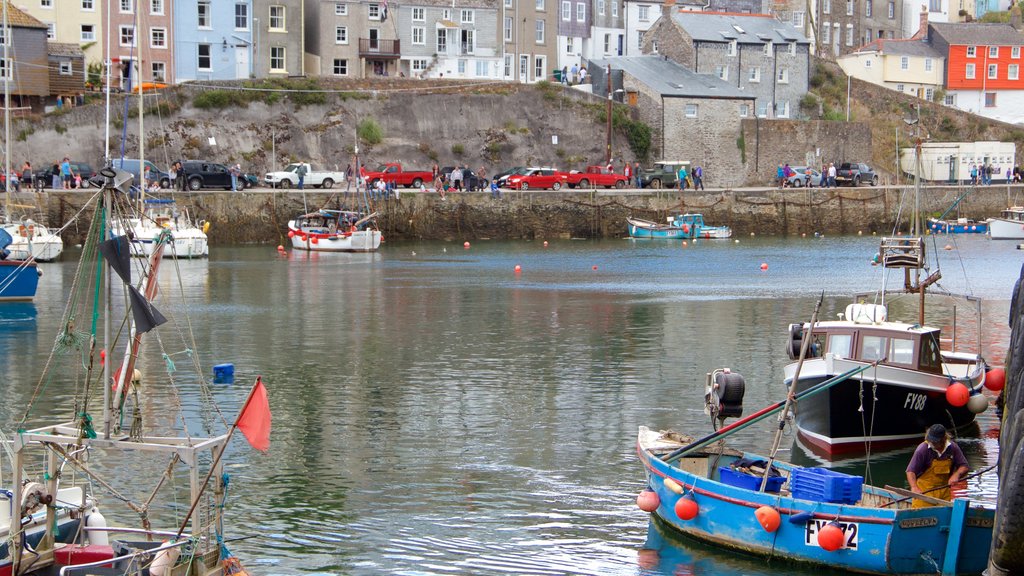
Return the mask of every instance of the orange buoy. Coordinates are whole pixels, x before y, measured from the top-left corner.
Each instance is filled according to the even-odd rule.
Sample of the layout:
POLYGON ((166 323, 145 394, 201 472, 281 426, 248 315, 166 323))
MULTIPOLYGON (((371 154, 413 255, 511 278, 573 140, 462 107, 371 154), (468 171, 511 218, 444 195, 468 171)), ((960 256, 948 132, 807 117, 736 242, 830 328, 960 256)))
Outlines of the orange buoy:
POLYGON ((646 489, 641 491, 637 498, 637 505, 642 511, 650 513, 656 511, 660 504, 660 499, 657 494, 657 493, 650 489, 646 489))
POLYGON ((285 250, 282 244, 277 246, 277 251, 282 252, 285 250))
POLYGON ((1005 370, 1002 368, 992 368, 986 372, 985 383, 985 387, 992 391, 997 392, 1002 390, 1005 384, 1005 370))
POLYGON ((470 248, 470 242, 466 241, 463 245, 466 249, 470 248))
POLYGON ((683 224, 682 229, 682 230, 684 233, 685 234, 689 234, 690 228, 688 224, 683 224))
POLYGON ((949 251, 953 250, 953 249, 952 245, 948 244, 944 246, 944 250, 949 251))
POLYGON ((962 407, 966 405, 970 396, 970 391, 964 384, 957 382, 947 387, 947 389, 945 393, 947 401, 951 406, 958 407, 962 407))
POLYGON ((514 269, 516 273, 521 272, 521 266, 517 264, 514 269))
POLYGON ((699 506, 693 498, 689 496, 684 496, 676 502, 674 509, 677 516, 681 519, 685 521, 691 520, 697 516, 699 511, 699 506))
POLYGON ((289 238, 293 238, 295 235, 295 231, 293 230, 289 230, 288 235, 289 238))
POLYGON ((767 271, 768 269, 768 264, 766 263, 761 263, 760 268, 763 271, 767 271))
POLYGON ((592 270, 598 270, 598 266, 597 265, 593 265, 592 268, 592 270))
POLYGON ((311 240, 311 243, 314 244, 318 244, 319 240, 319 238, 315 236, 313 236, 311 240))
POLYGON ((544 247, 548 247, 548 241, 544 241, 543 244, 544 247))
POLYGON ((765 505, 755 510, 755 516, 762 527, 766 532, 773 533, 778 529, 781 523, 781 518, 779 512, 773 507, 765 505))
POLYGON ((100 352, 100 362, 101 366, 105 363, 106 355, 105 349, 101 349, 100 352))
POLYGON ((683 239, 682 244, 683 247, 687 247, 688 245, 687 241, 683 239))
POLYGON ((818 543, 821 548, 827 551, 832 552, 841 548, 845 539, 845 534, 842 528, 836 522, 831 522, 819 530, 817 536, 818 543))

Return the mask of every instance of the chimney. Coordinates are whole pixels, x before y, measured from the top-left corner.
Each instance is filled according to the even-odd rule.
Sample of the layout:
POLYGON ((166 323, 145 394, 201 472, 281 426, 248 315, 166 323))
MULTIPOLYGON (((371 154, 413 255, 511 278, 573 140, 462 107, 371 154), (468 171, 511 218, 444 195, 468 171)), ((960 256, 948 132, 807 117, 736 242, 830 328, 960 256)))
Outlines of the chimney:
POLYGON ((676 3, 676 0, 664 0, 662 7, 662 15, 666 17, 666 18, 670 18, 672 14, 673 9, 676 3))
POLYGON ((923 5, 919 17, 919 29, 912 37, 911 39, 928 41, 928 11, 927 6, 923 5))

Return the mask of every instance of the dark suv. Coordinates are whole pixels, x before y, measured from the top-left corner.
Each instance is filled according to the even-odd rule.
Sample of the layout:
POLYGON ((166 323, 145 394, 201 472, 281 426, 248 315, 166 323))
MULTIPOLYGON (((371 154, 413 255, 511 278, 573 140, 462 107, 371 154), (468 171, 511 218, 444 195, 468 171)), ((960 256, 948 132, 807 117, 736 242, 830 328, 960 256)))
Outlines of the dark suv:
MULTIPOLYGON (((72 173, 72 178, 76 175, 81 175, 82 181, 82 187, 86 188, 90 186, 89 180, 97 175, 92 166, 86 162, 74 161, 69 161, 70 166, 72 173)), ((48 187, 52 184, 52 179, 55 169, 59 177, 60 173, 60 168, 59 163, 55 165, 51 164, 47 165, 34 165, 35 171, 33 175, 34 179, 43 178, 43 187, 48 187)), ((23 187, 27 186, 29 183, 22 182, 23 187)))
POLYGON ((189 160, 182 163, 185 181, 187 186, 190 190, 197 191, 203 188, 221 188, 231 190, 231 179, 228 167, 221 164, 203 161, 189 160))
POLYGON ((836 180, 837 184, 848 184, 852 186, 858 186, 862 183, 868 183, 873 186, 878 185, 878 176, 869 166, 863 163, 842 163, 836 173, 836 180))

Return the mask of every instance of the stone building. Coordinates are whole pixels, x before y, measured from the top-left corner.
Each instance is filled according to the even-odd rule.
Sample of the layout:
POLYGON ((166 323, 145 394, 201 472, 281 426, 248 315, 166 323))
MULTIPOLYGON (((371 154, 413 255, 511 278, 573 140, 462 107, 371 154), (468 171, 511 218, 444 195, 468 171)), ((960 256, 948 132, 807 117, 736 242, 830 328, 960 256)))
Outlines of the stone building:
MULTIPOLYGON (((622 55, 633 56, 643 54, 642 46, 644 34, 657 20, 664 4, 677 6, 679 10, 694 11, 728 12, 743 14, 755 14, 768 12, 767 0, 670 0, 666 2, 650 0, 623 0, 624 6, 625 49, 622 55)), ((791 0, 795 2, 801 2, 805 0, 791 0)))
POLYGON ((681 11, 673 7, 666 7, 661 17, 644 36, 643 52, 663 55, 700 74, 712 74, 756 98, 754 115, 763 118, 794 118, 799 116, 799 101, 807 93, 810 68, 809 41, 798 29, 769 15, 742 15, 723 13, 681 11))
MULTIPOLYGON (((737 141, 741 134, 741 120, 753 114, 754 96, 712 75, 696 73, 665 57, 649 55, 590 61, 590 71, 594 80, 594 94, 607 97, 607 68, 611 66, 613 95, 619 90, 625 93, 624 101, 637 110, 638 118, 652 128, 652 159, 690 161, 705 168, 707 186, 740 186, 747 177, 737 141)), ((613 147, 612 154, 617 159, 625 154, 624 146, 613 147)))
POLYGON ((904 5, 913 4, 899 0, 818 0, 815 17, 817 22, 816 47, 818 56, 833 59, 852 52, 861 46, 879 38, 893 39, 906 37, 903 30, 905 17, 904 5))
MULTIPOLYGON (((253 18, 253 27, 255 32, 254 53, 252 67, 257 78, 276 78, 305 75, 305 28, 304 4, 302 0, 252 0, 253 18)), ((201 0, 200 3, 209 3, 209 0, 201 0)), ((363 5, 352 3, 356 6, 363 5)))

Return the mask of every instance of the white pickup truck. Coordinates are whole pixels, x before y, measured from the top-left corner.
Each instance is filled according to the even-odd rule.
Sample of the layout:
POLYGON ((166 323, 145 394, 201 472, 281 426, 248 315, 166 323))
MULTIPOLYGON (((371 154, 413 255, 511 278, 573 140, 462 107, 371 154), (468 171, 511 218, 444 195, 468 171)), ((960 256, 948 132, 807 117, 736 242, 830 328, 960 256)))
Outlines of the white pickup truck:
MULTIPOLYGON (((335 183, 343 182, 345 178, 344 172, 338 171, 320 170, 313 167, 309 164, 300 164, 306 167, 303 185, 321 188, 332 188, 335 183)), ((284 171, 269 172, 265 175, 264 180, 266 184, 273 188, 288 188, 297 187, 299 178, 297 172, 300 163, 292 163, 285 167, 284 171)))

